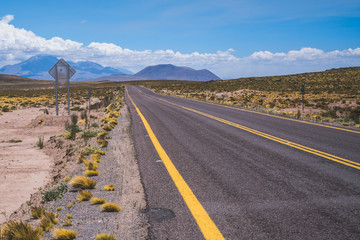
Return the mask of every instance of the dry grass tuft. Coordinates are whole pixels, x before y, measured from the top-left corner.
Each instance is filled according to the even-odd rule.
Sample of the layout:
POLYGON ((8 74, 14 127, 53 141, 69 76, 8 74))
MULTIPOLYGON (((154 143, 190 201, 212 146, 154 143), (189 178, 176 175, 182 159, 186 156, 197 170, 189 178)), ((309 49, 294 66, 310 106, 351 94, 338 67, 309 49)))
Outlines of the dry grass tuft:
POLYGON ((82 162, 86 161, 86 157, 82 155, 81 155, 77 158, 77 162, 80 163, 84 163, 82 162))
POLYGON ((66 222, 62 225, 65 226, 72 226, 72 223, 69 219, 65 218, 64 221, 66 222))
POLYGON ((101 204, 101 208, 103 212, 119 212, 121 209, 121 207, 113 203, 106 203, 102 205, 101 204))
POLYGON ((116 240, 115 236, 111 234, 103 233, 98 234, 96 236, 96 240, 116 240))
POLYGON ((72 219, 74 217, 72 215, 68 213, 66 216, 67 219, 72 219))
POLYGON ((109 191, 113 191, 117 188, 112 184, 109 184, 104 186, 104 190, 109 191))
POLYGON ((21 222, 10 221, 4 225, 0 233, 0 239, 3 240, 39 240, 43 237, 43 233, 42 229, 38 227, 38 228, 34 229, 30 224, 20 221, 21 222))
POLYGON ((92 160, 88 161, 86 160, 82 163, 84 163, 85 167, 86 170, 90 170, 95 171, 98 169, 98 163, 95 161, 92 160))
POLYGON ((53 225, 58 223, 57 216, 58 218, 58 214, 57 213, 53 213, 49 211, 46 211, 40 222, 40 226, 43 230, 47 232, 52 228, 55 226, 53 225))
POLYGON ((38 219, 42 217, 45 213, 45 211, 46 211, 44 207, 40 206, 34 206, 36 207, 32 207, 31 210, 31 215, 33 218, 38 219))
POLYGON ((98 150, 95 152, 101 155, 105 155, 106 153, 106 151, 98 150))
POLYGON ((90 156, 90 160, 94 161, 98 163, 100 163, 101 157, 101 155, 97 153, 95 154, 91 154, 90 156))
POLYGON ((88 177, 82 176, 76 176, 71 180, 70 184, 72 187, 82 189, 94 189, 96 186, 97 182, 88 177))
POLYGON ((77 234, 75 231, 60 228, 56 228, 53 233, 53 235, 54 239, 59 240, 71 240, 76 238, 77 234))
POLYGON ((87 201, 88 201, 92 198, 93 194, 91 192, 87 191, 80 191, 77 198, 78 202, 87 201))
POLYGON ((73 203, 71 203, 67 205, 67 208, 70 209, 73 207, 73 203))
POLYGON ((62 206, 61 208, 60 206, 56 208, 57 211, 61 211, 62 210, 62 206))
POLYGON ((44 217, 50 218, 49 219, 52 223, 56 224, 58 223, 57 216, 58 218, 58 213, 54 213, 50 211, 45 211, 44 217))
POLYGON ((103 127, 102 125, 102 129, 109 132, 110 131, 112 131, 112 127, 108 125, 104 125, 103 127))
POLYGON ((105 199, 99 198, 91 198, 91 200, 92 204, 96 205, 99 204, 103 204, 107 201, 105 199))
POLYGON ((85 175, 89 177, 94 176, 98 176, 99 175, 99 171, 90 170, 86 170, 84 173, 85 175))

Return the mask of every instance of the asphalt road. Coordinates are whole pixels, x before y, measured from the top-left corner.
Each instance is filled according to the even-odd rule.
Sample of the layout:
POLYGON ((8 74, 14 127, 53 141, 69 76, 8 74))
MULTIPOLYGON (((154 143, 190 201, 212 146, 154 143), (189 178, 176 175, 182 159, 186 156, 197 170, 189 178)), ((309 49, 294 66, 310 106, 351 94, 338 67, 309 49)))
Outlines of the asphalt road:
POLYGON ((159 142, 185 181, 225 239, 360 239, 360 168, 355 168, 360 161, 360 134, 282 119, 181 98, 159 95, 141 87, 127 86, 126 100, 132 117, 132 126, 137 156, 148 205, 146 212, 150 222, 150 235, 152 239, 205 239, 188 207, 156 150, 134 106, 130 100, 129 95, 148 122, 159 142), (290 142, 312 148, 310 152, 262 136, 201 115, 197 111, 231 122, 290 142), (352 161, 351 166, 314 154, 313 149, 352 161), (187 106, 195 111, 182 108, 187 106))

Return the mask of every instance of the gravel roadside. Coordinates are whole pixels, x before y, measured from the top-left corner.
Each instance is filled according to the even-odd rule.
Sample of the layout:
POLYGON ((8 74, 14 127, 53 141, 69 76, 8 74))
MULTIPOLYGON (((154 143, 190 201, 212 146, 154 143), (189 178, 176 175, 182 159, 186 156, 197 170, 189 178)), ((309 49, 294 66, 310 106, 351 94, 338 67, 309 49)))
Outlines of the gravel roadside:
MULTIPOLYGON (((146 217, 144 213, 146 206, 144 191, 141 183, 140 176, 132 139, 129 112, 126 104, 120 111, 121 115, 117 118, 119 123, 111 132, 111 136, 108 147, 104 149, 107 155, 101 156, 101 162, 99 166, 100 175, 91 178, 97 182, 96 189, 91 190, 93 197, 106 199, 107 202, 111 202, 121 206, 120 212, 102 212, 99 205, 92 205, 90 201, 84 201, 80 203, 76 200, 79 192, 70 190, 65 194, 63 198, 45 205, 45 208, 59 213, 59 223, 54 227, 59 227, 75 231, 77 232, 77 239, 95 239, 96 234, 102 233, 106 233, 115 235, 117 239, 148 239, 148 225, 146 217), (70 219, 72 226, 64 227, 66 214, 70 214, 74 217, 70 219), (116 191, 108 191, 104 190, 104 186, 108 184, 115 184, 116 191), (70 208, 66 207, 75 200, 75 204, 70 208), (56 211, 56 207, 62 207, 62 210, 56 211)), ((83 174, 84 169, 83 164, 78 164, 76 170, 70 174, 70 177, 83 174)), ((52 231, 44 234, 44 239, 52 239, 52 231)))

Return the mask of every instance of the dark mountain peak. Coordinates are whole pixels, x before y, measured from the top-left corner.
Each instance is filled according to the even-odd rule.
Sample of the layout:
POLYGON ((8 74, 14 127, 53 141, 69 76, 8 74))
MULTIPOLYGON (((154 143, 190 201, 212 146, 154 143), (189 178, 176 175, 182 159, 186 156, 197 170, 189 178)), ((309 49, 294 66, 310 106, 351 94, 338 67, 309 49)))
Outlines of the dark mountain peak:
POLYGON ((170 64, 160 64, 153 66, 149 66, 135 74, 135 76, 142 77, 149 79, 158 80, 189 80, 200 81, 217 80, 221 79, 207 69, 199 70, 195 70, 189 67, 181 67, 170 64))

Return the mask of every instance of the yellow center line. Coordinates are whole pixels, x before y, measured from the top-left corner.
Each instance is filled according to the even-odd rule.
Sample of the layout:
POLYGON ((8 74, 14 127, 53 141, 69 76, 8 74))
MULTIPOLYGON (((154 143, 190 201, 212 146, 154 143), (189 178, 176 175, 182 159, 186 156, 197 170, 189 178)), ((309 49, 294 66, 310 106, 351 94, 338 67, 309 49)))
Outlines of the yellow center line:
POLYGON ((160 98, 156 98, 169 104, 176 106, 181 108, 198 114, 209 118, 226 124, 243 130, 265 138, 285 145, 316 155, 341 164, 349 166, 356 169, 360 170, 360 163, 356 162, 343 158, 324 152, 299 144, 280 138, 270 135, 260 131, 255 130, 233 122, 214 116, 200 111, 177 104, 168 101, 160 98))
POLYGON ((239 108, 211 102, 204 101, 193 99, 182 97, 179 98, 184 98, 190 100, 199 102, 207 104, 215 105, 216 106, 223 107, 240 111, 248 112, 250 113, 268 116, 272 117, 286 120, 291 121, 318 126, 334 129, 348 132, 360 134, 360 131, 348 129, 333 126, 323 125, 325 124, 314 123, 296 119, 293 119, 285 117, 273 115, 271 114, 254 111, 239 108))
POLYGON ((205 239, 210 240, 220 240, 224 239, 221 233, 215 224, 209 216, 190 188, 180 174, 157 139, 149 124, 138 108, 134 102, 126 89, 127 94, 130 100, 134 106, 142 121, 155 148, 158 154, 165 166, 168 172, 188 207, 199 227, 205 239))

